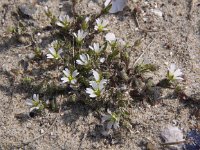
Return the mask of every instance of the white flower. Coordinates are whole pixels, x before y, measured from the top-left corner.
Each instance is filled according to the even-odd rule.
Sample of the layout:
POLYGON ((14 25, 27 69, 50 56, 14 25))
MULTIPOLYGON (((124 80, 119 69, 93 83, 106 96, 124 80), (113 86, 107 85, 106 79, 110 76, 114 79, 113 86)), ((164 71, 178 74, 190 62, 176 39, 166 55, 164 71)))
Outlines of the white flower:
POLYGON ((88 93, 91 98, 97 97, 101 96, 104 91, 104 86, 103 82, 98 83, 94 81, 92 83, 90 80, 90 86, 91 84, 92 88, 86 88, 86 93, 88 93))
POLYGON ((76 39, 76 40, 78 43, 82 42, 85 37, 86 37, 87 33, 87 32, 82 31, 84 30, 78 30, 78 34, 74 33, 73 34, 76 39))
POLYGON ((100 47, 99 43, 94 43, 92 48, 92 46, 89 46, 90 49, 94 51, 95 51, 95 53, 99 54, 103 49, 104 48, 100 47))
POLYGON ((101 118, 102 122, 102 123, 107 122, 107 127, 106 125, 107 129, 111 129, 113 127, 115 129, 119 128, 119 120, 120 120, 119 116, 115 113, 113 113, 109 110, 107 110, 108 114, 109 115, 102 114, 103 117, 101 118))
POLYGON ((76 63, 80 65, 88 65, 90 60, 90 58, 88 54, 82 54, 78 57, 80 57, 80 60, 76 60, 76 63))
POLYGON ((167 78, 170 80, 183 80, 183 78, 181 77, 183 74, 180 69, 176 69, 176 68, 175 64, 171 64, 169 68, 168 69, 167 78))
POLYGON ((107 41, 111 44, 115 43, 116 42, 116 38, 114 33, 107 33, 105 37, 106 41, 107 41))
POLYGON ((57 25, 64 28, 69 26, 69 25, 71 21, 71 20, 68 15, 63 15, 65 16, 59 16, 59 21, 56 22, 56 26, 57 25))
POLYGON ((106 7, 111 3, 112 5, 111 9, 108 11, 111 13, 116 13, 123 10, 127 3, 127 0, 106 0, 104 4, 105 8, 106 7))
POLYGON ((31 111, 35 109, 38 109, 36 110, 40 109, 41 103, 39 99, 39 95, 37 94, 33 94, 33 98, 31 99, 27 99, 26 102, 27 105, 31 106, 30 112, 31 111))
POLYGON ((109 30, 105 27, 109 24, 109 21, 107 20, 102 20, 98 18, 99 19, 96 19, 97 26, 96 24, 94 28, 94 29, 99 31, 100 32, 109 30))
POLYGON ((77 81, 76 76, 79 74, 77 70, 75 70, 72 74, 69 69, 65 68, 65 70, 63 70, 63 72, 65 76, 61 78, 62 82, 64 83, 68 82, 72 84, 76 84, 77 81))
POLYGON ((88 96, 92 97, 92 98, 101 96, 105 89, 105 85, 107 82, 107 80, 105 79, 101 79, 101 77, 99 73, 97 71, 93 70, 92 70, 95 81, 90 81, 89 84, 90 82, 90 86, 92 86, 92 88, 88 88, 86 89, 86 93, 91 94, 88 96))
POLYGON ((50 54, 47 54, 47 58, 48 58, 52 59, 50 58, 59 59, 61 58, 60 54, 62 53, 62 49, 60 49, 57 51, 52 47, 50 48, 49 49, 50 54))

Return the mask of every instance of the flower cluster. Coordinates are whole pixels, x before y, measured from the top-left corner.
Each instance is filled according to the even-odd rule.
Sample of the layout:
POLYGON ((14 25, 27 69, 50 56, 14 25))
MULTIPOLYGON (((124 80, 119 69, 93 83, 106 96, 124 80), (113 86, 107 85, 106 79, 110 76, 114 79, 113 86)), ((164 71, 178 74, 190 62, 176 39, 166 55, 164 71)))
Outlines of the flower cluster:
POLYGON ((183 74, 180 69, 176 69, 176 65, 175 64, 171 64, 168 69, 167 75, 167 79, 170 81, 179 80, 183 80, 182 76, 183 74))
POLYGON ((81 45, 82 44, 84 39, 87 35, 89 33, 82 31, 84 30, 78 30, 78 33, 73 33, 73 34, 76 39, 77 44, 81 45))
POLYGON ((106 79, 102 79, 100 75, 97 71, 93 70, 92 70, 95 81, 91 81, 89 82, 91 87, 92 88, 86 88, 86 93, 89 94, 90 97, 92 98, 96 97, 100 97, 103 93, 105 90, 105 85, 107 82, 107 80, 106 79))
POLYGON ((62 48, 59 48, 58 44, 59 46, 57 39, 55 42, 54 40, 51 44, 51 47, 48 49, 50 53, 46 55, 48 59, 56 59, 57 60, 61 58, 61 53, 63 52, 62 48))
POLYGON ((103 48, 104 47, 100 47, 99 43, 94 43, 93 46, 89 46, 89 48, 95 52, 96 54, 100 54, 102 52, 103 48))
POLYGON ((90 60, 90 58, 88 54, 81 54, 79 57, 81 58, 77 60, 76 61, 77 64, 87 66, 89 64, 90 60))
MULTIPOLYGON (((142 98, 146 98, 151 91, 151 87, 158 86, 145 81, 151 81, 145 79, 141 81, 142 73, 153 70, 150 65, 137 65, 141 68, 137 73, 136 68, 130 68, 130 61, 129 54, 130 50, 126 49, 128 44, 120 38, 116 37, 114 33, 110 32, 108 28, 109 21, 101 18, 101 14, 107 14, 104 12, 109 12, 109 8, 111 8, 110 12, 116 12, 122 10, 127 2, 127 0, 106 0, 104 7, 99 15, 91 15, 91 19, 83 15, 78 15, 72 19, 66 15, 58 18, 52 15, 47 7, 46 12, 54 22, 51 24, 57 27, 55 31, 60 30, 63 35, 59 34, 60 39, 52 43, 46 56, 49 59, 54 59, 58 61, 47 61, 45 66, 50 64, 53 69, 49 71, 54 71, 52 70, 57 67, 58 70, 63 69, 59 72, 63 74, 60 78, 61 82, 71 87, 71 93, 73 93, 73 99, 75 99, 87 95, 92 104, 96 104, 95 99, 99 102, 109 99, 115 99, 110 101, 112 107, 113 113, 109 109, 107 114, 103 114, 102 121, 108 130, 119 128, 119 122, 123 119, 128 119, 124 116, 130 114, 125 112, 126 106, 130 106, 129 100, 122 98, 128 97, 127 94, 134 98, 134 93, 138 93, 142 98), (137 82, 143 82, 144 87, 139 88, 140 90, 136 87, 132 87, 132 83, 136 83, 134 86, 137 86, 137 82), (103 35, 104 36, 95 38, 95 34, 103 35), (96 41, 99 39, 103 39, 103 41, 96 41), (56 65, 51 64, 56 62, 56 65)), ((175 64, 171 64, 168 69, 166 77, 164 80, 168 83, 173 83, 170 81, 183 80, 181 69, 176 69, 175 64)), ((34 94, 32 99, 26 101, 27 105, 31 106, 31 110, 40 110, 44 108, 47 103, 42 102, 37 94, 34 94)), ((54 107, 54 102, 52 102, 47 107, 54 107)), ((53 81, 53 85, 55 83, 58 83, 53 81)), ((52 79, 50 76, 48 79, 52 79)))
POLYGON ((102 20, 98 18, 99 19, 96 19, 97 26, 96 24, 94 28, 94 29, 100 32, 109 30, 106 28, 109 23, 107 20, 102 20))
POLYGON ((71 73, 71 71, 67 68, 66 67, 64 71, 63 69, 64 77, 61 78, 62 82, 65 83, 76 84, 77 82, 76 76, 78 76, 79 72, 76 70, 71 73))
POLYGON ((56 60, 61 58, 62 49, 57 50, 56 51, 54 47, 53 47, 49 48, 49 50, 50 54, 47 54, 47 58, 52 59, 56 59, 56 60))
POLYGON ((43 106, 41 99, 40 101, 39 96, 38 94, 33 94, 33 95, 32 99, 27 99, 26 102, 27 105, 31 106, 30 111, 36 110, 40 110, 44 108, 44 104, 43 106))
POLYGON ((118 129, 119 127, 120 116, 115 113, 113 113, 109 110, 107 110, 108 114, 109 115, 102 114, 103 117, 101 118, 102 122, 103 123, 107 122, 107 124, 106 128, 108 129, 115 128, 113 129, 118 129))
POLYGON ((63 15, 65 16, 60 16, 58 21, 56 22, 56 26, 57 25, 65 29, 69 29, 67 28, 71 25, 70 24, 72 21, 69 17, 68 15, 63 15))

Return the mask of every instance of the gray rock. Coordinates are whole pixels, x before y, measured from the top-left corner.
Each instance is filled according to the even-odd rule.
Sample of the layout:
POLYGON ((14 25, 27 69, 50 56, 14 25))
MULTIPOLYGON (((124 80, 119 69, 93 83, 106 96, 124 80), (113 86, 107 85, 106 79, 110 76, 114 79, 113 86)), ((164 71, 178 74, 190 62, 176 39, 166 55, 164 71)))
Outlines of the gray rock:
POLYGON ((29 18, 33 18, 33 14, 36 12, 36 8, 33 6, 29 4, 23 4, 18 7, 19 13, 20 13, 22 17, 29 18))
MULTIPOLYGON (((183 133, 178 127, 174 127, 174 126, 169 125, 163 129, 161 133, 161 137, 165 140, 165 143, 169 143, 176 142, 184 141, 183 134, 183 133)), ((182 144, 178 144, 170 145, 169 148, 175 150, 181 150, 183 145, 183 142, 182 144)))

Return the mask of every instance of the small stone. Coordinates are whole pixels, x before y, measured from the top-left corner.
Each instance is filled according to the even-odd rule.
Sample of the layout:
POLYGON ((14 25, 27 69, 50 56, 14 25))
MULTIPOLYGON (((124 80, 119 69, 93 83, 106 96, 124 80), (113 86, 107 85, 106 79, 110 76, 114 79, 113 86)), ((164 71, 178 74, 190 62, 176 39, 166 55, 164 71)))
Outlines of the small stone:
POLYGON ((55 133, 51 132, 50 135, 53 136, 54 134, 55 133))
POLYGON ((94 149, 97 149, 101 146, 97 143, 93 143, 92 146, 94 149))
POLYGON ((24 34, 26 35, 19 35, 18 38, 18 42, 20 42, 22 44, 29 44, 31 40, 31 39, 30 35, 24 34))
MULTIPOLYGON (((184 141, 183 134, 183 133, 178 127, 174 127, 174 126, 169 125, 163 129, 161 133, 161 137, 165 140, 165 143, 177 142, 184 141)), ((175 145, 170 145, 169 148, 176 149, 181 149, 183 145, 184 144, 177 144, 175 145)))
POLYGON ((33 14, 36 12, 36 8, 34 6, 27 4, 23 4, 18 7, 20 13, 22 17, 29 18, 33 18, 33 14))
POLYGON ((35 58, 35 54, 33 53, 30 53, 30 55, 29 53, 27 57, 29 57, 27 58, 31 60, 35 58))
POLYGON ((41 128, 40 133, 43 134, 44 132, 43 128, 42 130, 41 128))
POLYGON ((32 125, 29 121, 26 125, 27 128, 31 129, 32 127, 32 125))
POLYGON ((10 70, 11 69, 7 66, 9 65, 3 64, 2 67, 2 71, 9 72, 10 70))
POLYGON ((156 150, 156 147, 153 143, 149 142, 148 142, 146 147, 147 149, 148 150, 156 150))
POLYGON ((105 137, 110 135, 109 131, 107 131, 103 129, 101 132, 102 135, 105 136, 105 137))

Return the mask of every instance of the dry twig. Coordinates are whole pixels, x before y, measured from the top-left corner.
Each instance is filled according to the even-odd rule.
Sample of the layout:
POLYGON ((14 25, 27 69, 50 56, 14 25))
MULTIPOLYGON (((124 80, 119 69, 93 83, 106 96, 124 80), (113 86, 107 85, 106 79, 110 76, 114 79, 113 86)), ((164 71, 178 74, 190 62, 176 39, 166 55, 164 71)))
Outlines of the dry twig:
POLYGON ((142 53, 134 63, 133 66, 134 68, 135 66, 141 58, 145 53, 146 51, 151 45, 154 41, 156 39, 153 39, 147 46, 143 51, 142 53))

